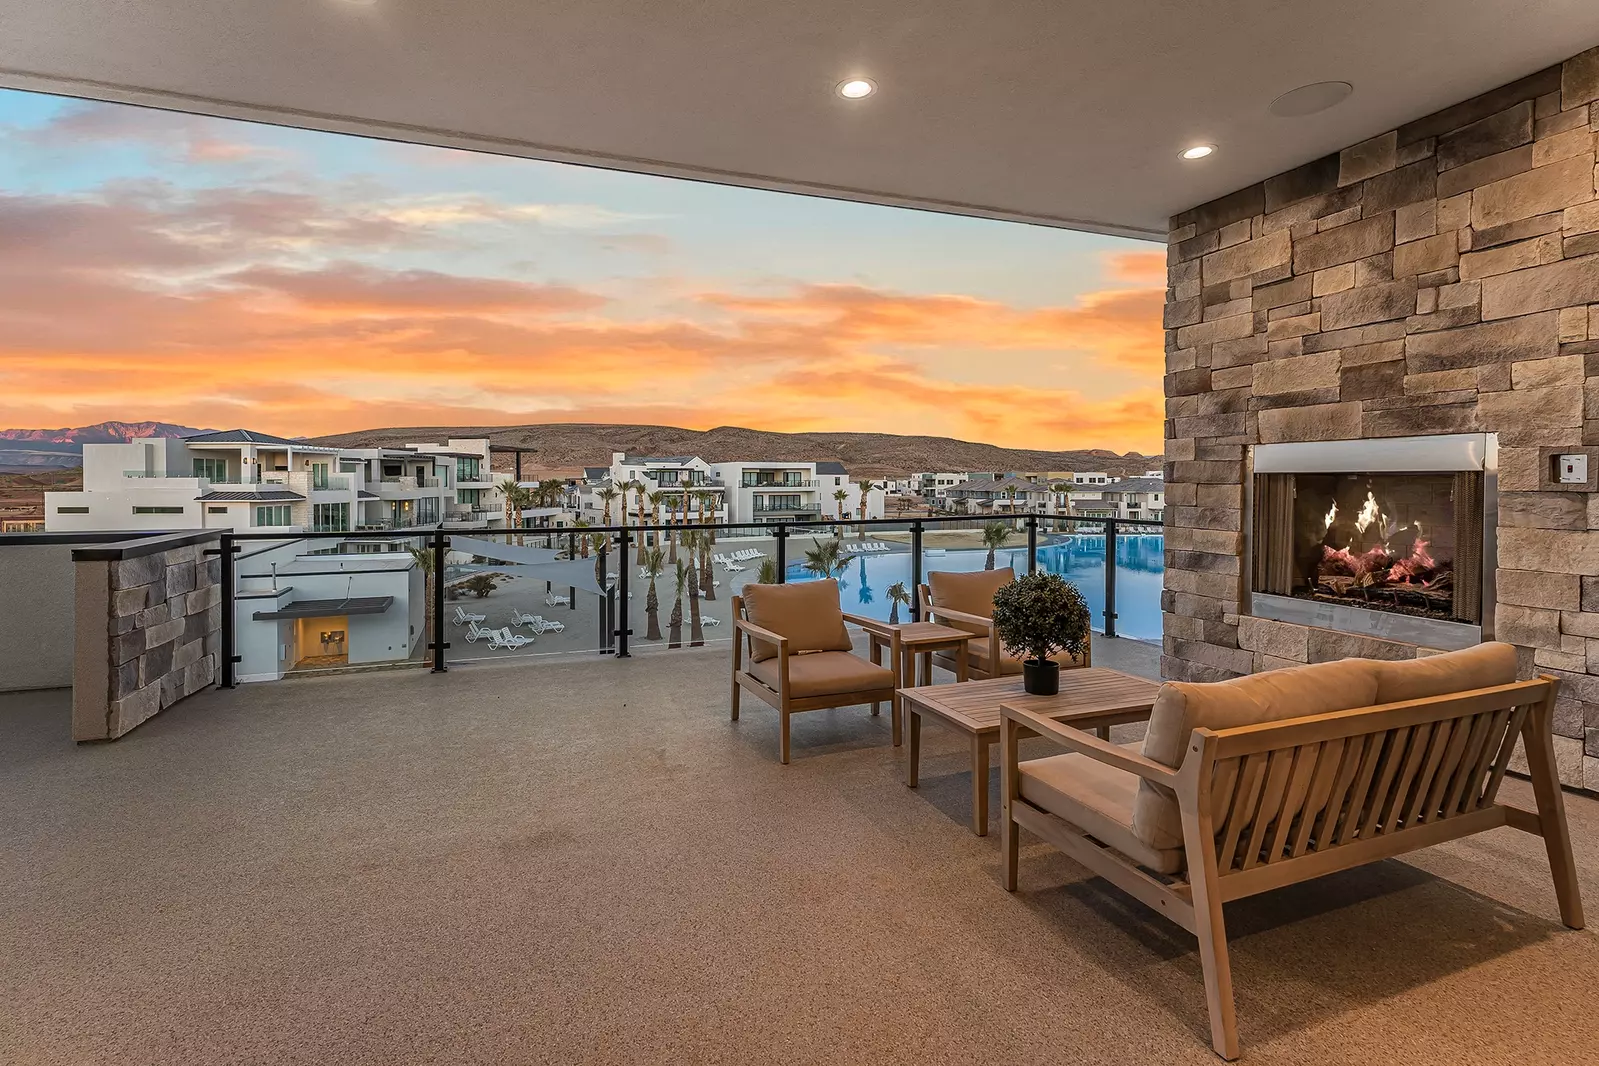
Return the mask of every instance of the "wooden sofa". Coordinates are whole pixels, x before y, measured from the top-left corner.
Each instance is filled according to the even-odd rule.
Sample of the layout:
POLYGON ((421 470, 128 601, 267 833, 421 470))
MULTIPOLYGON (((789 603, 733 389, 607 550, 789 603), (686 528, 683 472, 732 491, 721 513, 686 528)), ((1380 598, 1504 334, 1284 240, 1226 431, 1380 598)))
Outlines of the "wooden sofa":
POLYGON ((1117 746, 1088 733, 1015 708, 1003 708, 1001 727, 1003 880, 1008 891, 1017 889, 1018 829, 1027 829, 1198 936, 1214 1050, 1228 1060, 1239 1054, 1223 907, 1233 900, 1506 825, 1543 837, 1564 924, 1578 930, 1584 923, 1552 743, 1551 720, 1558 681, 1547 678, 1517 682, 1515 649, 1506 644, 1484 644, 1464 651, 1404 662, 1349 660, 1274 671, 1214 684, 1166 684, 1152 709, 1142 745, 1117 746), (1536 802, 1536 812, 1497 802, 1498 791, 1518 737, 1522 738, 1536 802), (1020 762, 1016 743, 1025 730, 1041 735, 1070 753, 1020 762))
MULTIPOLYGON (((999 588, 1016 580, 1013 567, 966 572, 929 572, 929 581, 918 586, 922 619, 973 633, 967 648, 967 676, 973 680, 1022 673, 1022 662, 1002 646, 992 622, 993 596, 999 588)), ((1091 647, 1086 647, 1078 659, 1061 652, 1053 658, 1064 668, 1092 666, 1091 647)), ((934 663, 954 673, 958 666, 954 653, 944 651, 933 655, 934 663)))
MULTIPOLYGON (((781 763, 790 762, 790 718, 793 713, 870 703, 873 716, 879 714, 882 702, 894 702, 902 657, 898 630, 871 619, 842 613, 836 580, 828 579, 790 584, 750 584, 731 600, 733 624, 731 719, 739 720, 741 691, 748 691, 779 711, 781 763), (855 656, 845 621, 882 633, 891 648, 889 668, 855 656)), ((900 718, 896 713, 893 717, 893 743, 900 744, 900 718)))

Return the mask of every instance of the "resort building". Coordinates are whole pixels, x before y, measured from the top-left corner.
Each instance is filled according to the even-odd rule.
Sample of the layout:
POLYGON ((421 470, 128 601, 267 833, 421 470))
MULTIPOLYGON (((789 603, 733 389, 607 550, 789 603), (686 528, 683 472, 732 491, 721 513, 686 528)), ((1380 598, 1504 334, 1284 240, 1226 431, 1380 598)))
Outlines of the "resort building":
POLYGON ((997 479, 972 479, 950 488, 947 497, 955 511, 962 513, 983 514, 1046 510, 1054 494, 1049 486, 1014 475, 997 479))
MULTIPOLYGON (((587 468, 577 494, 577 514, 593 524, 602 524, 605 503, 599 494, 607 488, 618 489, 635 482, 643 486, 646 494, 661 493, 659 520, 683 520, 685 499, 691 520, 700 521, 702 493, 705 520, 743 525, 823 519, 843 514, 855 519, 861 516, 862 490, 840 462, 744 461, 709 463, 697 456, 645 457, 614 453, 611 466, 587 468)), ((637 494, 631 490, 611 501, 612 524, 620 524, 626 514, 637 521, 637 494)), ((883 483, 874 481, 866 497, 866 518, 884 517, 886 493, 883 483)))
POLYGON ((967 481, 972 476, 965 472, 925 472, 917 475, 920 494, 930 503, 937 503, 946 500, 950 489, 967 481))

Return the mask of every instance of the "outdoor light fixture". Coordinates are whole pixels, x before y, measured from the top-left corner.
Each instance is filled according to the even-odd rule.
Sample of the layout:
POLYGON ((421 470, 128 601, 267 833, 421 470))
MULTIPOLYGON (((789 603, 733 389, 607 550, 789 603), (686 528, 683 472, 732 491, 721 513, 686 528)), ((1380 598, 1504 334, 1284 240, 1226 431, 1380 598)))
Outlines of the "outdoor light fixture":
POLYGON ((836 91, 842 97, 853 100, 868 97, 876 91, 877 85, 871 79, 857 78, 841 82, 837 87, 836 91))
POLYGON ((1180 158, 1191 161, 1205 158, 1213 154, 1217 147, 1213 144, 1198 144, 1185 149, 1180 152, 1180 158))

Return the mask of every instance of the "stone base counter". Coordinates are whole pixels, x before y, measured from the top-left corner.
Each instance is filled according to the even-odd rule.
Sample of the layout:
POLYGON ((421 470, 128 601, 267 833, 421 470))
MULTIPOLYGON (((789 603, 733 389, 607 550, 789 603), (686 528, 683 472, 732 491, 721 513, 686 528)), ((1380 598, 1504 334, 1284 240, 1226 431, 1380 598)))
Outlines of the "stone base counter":
POLYGON ((203 553, 221 543, 217 532, 188 532, 75 550, 76 646, 73 692, 73 739, 80 741, 116 739, 181 699, 215 682, 220 655, 221 597, 219 557, 203 553))

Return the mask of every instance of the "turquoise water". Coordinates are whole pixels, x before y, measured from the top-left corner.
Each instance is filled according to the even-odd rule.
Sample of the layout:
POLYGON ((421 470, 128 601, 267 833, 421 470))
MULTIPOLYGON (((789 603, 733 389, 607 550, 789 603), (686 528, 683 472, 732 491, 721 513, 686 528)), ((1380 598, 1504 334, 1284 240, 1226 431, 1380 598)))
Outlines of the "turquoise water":
MULTIPOLYGON (((1163 577, 1163 537, 1159 534, 1121 534, 1117 543, 1117 628, 1119 635, 1157 641, 1161 639, 1160 595, 1163 577)), ((1105 583, 1104 540, 1102 536, 1074 536, 1038 546, 1038 567, 1063 576, 1078 586, 1089 606, 1095 630, 1104 630, 1105 583)), ((885 590, 892 584, 902 581, 911 593, 911 555, 907 552, 897 552, 853 557, 839 580, 843 610, 887 620, 890 606, 885 590)), ((924 553, 923 574, 937 570, 968 572, 983 569, 987 552, 979 549, 924 553)), ((996 567, 1012 566, 1019 574, 1027 570, 1027 552, 1024 546, 996 551, 996 567)), ((816 578, 799 563, 789 563, 786 580, 794 582, 816 578)), ((800 557, 809 543, 804 538, 790 540, 789 550, 800 557)), ((909 620, 908 610, 901 606, 901 620, 909 620)))

